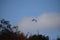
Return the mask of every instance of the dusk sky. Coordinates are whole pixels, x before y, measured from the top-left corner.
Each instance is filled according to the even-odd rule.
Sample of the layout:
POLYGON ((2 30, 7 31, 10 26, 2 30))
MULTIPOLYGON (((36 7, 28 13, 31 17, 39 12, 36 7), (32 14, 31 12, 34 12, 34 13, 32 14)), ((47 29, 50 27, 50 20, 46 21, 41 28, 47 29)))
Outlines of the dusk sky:
POLYGON ((3 18, 10 21, 11 22, 11 24, 15 24, 19 26, 19 31, 21 27, 21 31, 23 31, 24 33, 31 32, 32 34, 37 32, 37 29, 39 31, 40 34, 42 33, 43 34, 49 35, 50 37, 53 37, 53 40, 56 36, 60 36, 59 32, 60 33, 60 30, 59 29, 60 29, 60 0, 0 0, 0 19, 3 19, 3 18), (37 20, 37 22, 32 21, 32 19, 36 19, 37 20), (48 30, 49 29, 49 31, 45 31, 41 29, 45 29, 46 30, 47 29, 48 30), (51 30, 54 29, 54 31, 51 30), (28 27, 28 26, 30 26, 28 27), (48 24, 48 25, 47 24, 48 24), (31 27, 30 27, 31 26, 31 27), (59 28, 59 29, 58 28, 59 28), (57 30, 58 29, 58 30, 57 30), (41 31, 42 30, 42 31, 41 31))

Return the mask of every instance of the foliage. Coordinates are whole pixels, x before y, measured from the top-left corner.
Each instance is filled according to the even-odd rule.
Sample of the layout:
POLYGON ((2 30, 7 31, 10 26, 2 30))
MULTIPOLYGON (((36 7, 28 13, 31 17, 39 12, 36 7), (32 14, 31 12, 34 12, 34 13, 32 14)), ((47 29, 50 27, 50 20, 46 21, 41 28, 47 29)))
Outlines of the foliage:
POLYGON ((57 40, 60 40, 60 38, 57 38, 57 40))
POLYGON ((14 32, 13 31, 9 22, 9 21, 4 20, 6 19, 1 19, 3 20, 0 20, 0 40, 17 40, 18 38, 17 39, 17 34, 14 32))
MULTIPOLYGON (((0 40, 49 40, 49 37, 47 36, 45 36, 41 34, 35 35, 37 34, 31 35, 29 37, 25 36, 23 32, 21 32, 17 31, 17 27, 19 26, 13 26, 12 28, 10 22, 4 19, 3 19, 1 20, 0 21, 0 40), (16 30, 13 30, 14 29, 16 30)), ((60 38, 57 38, 57 40, 60 40, 60 38)))
POLYGON ((30 36, 29 39, 32 40, 49 40, 49 37, 48 36, 44 36, 40 34, 41 35, 35 35, 37 34, 30 36))

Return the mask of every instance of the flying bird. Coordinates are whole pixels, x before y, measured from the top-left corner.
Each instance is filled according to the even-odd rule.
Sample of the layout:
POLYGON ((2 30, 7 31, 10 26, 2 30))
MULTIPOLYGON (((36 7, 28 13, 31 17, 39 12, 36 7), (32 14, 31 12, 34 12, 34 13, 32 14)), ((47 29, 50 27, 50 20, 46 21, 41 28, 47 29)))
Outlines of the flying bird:
POLYGON ((31 20, 37 22, 37 20, 35 19, 33 19, 31 20))

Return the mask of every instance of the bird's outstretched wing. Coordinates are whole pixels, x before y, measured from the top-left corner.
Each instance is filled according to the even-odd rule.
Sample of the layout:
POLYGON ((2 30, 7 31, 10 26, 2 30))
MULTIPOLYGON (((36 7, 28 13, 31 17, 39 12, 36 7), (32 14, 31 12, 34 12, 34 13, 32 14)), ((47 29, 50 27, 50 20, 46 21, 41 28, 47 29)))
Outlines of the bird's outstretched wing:
POLYGON ((37 22, 37 20, 35 19, 33 19, 31 20, 37 22))

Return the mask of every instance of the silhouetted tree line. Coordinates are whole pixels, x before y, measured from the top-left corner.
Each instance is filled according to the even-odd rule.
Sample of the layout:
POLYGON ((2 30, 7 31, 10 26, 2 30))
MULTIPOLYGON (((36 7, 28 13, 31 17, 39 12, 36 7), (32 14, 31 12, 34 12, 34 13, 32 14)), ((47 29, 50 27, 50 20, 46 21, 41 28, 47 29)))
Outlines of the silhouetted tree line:
POLYGON ((60 40, 60 38, 57 38, 57 40, 60 40))
MULTIPOLYGON (((11 26, 10 22, 4 19, 0 20, 0 40, 49 40, 49 38, 50 37, 39 34, 37 35, 35 34, 36 35, 31 35, 28 37, 24 35, 24 33, 17 31, 17 28, 18 26, 11 27, 11 26), (15 30, 14 31, 14 29, 15 29, 15 30)), ((60 40, 60 38, 57 38, 57 40, 60 40)))

